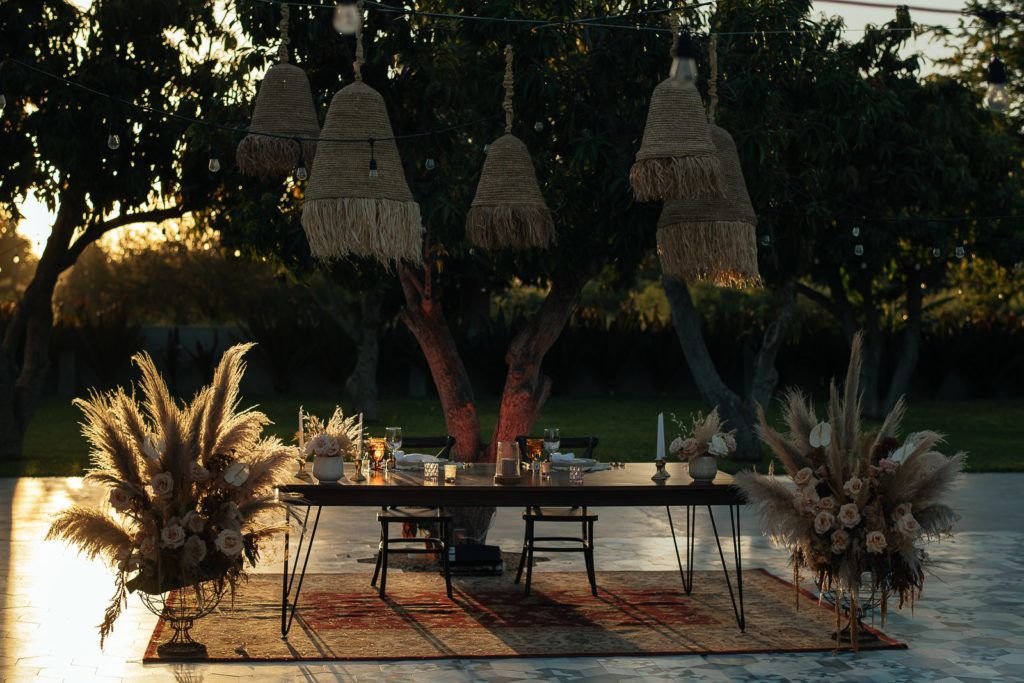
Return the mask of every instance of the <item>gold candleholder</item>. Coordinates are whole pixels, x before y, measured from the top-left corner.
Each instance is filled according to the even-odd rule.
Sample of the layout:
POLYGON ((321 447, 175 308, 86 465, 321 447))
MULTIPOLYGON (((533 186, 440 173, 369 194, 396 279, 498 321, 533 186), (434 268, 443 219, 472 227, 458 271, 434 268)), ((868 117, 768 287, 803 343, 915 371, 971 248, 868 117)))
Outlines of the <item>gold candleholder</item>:
POLYGON ((650 478, 654 481, 660 481, 667 480, 671 475, 667 472, 665 460, 663 459, 656 459, 655 461, 656 469, 656 473, 650 478))

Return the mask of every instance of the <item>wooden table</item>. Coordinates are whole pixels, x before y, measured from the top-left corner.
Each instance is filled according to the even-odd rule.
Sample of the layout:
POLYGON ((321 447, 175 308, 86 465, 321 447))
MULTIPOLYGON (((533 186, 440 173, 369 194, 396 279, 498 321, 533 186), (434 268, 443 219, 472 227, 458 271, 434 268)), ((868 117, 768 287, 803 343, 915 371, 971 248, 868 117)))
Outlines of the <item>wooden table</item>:
MULTIPOLYGON (((444 484, 443 477, 436 483, 425 482, 421 471, 402 471, 368 474, 366 482, 354 483, 345 478, 337 484, 294 483, 280 487, 279 498, 287 507, 289 521, 294 518, 301 528, 296 556, 289 573, 290 533, 285 532, 284 574, 282 588, 282 637, 286 638, 292 624, 318 523, 323 507, 422 506, 446 508, 477 506, 512 507, 539 507, 594 506, 615 507, 666 506, 684 592, 689 595, 693 588, 693 560, 696 507, 707 507, 739 629, 745 630, 739 514, 744 501, 731 476, 720 472, 712 484, 698 484, 691 479, 684 463, 667 463, 670 479, 656 482, 650 479, 655 470, 653 463, 630 463, 624 468, 587 473, 582 484, 569 484, 567 471, 556 471, 548 479, 536 474, 524 474, 519 485, 497 485, 493 483, 494 465, 477 464, 459 470, 456 483, 444 484), (735 594, 712 507, 728 507, 732 534, 736 584, 735 594), (680 556, 671 510, 672 505, 686 508, 686 566, 680 556)), ((352 466, 347 464, 346 475, 353 474, 352 466)))

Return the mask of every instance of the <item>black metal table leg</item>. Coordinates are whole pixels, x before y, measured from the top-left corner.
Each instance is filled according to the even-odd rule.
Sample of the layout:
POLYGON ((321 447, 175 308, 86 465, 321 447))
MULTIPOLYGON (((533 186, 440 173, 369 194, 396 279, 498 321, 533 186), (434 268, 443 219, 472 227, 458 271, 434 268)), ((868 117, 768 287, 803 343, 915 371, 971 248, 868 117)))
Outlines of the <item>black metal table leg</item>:
POLYGON ((695 507, 686 505, 686 546, 685 550, 687 559, 685 570, 681 560, 670 506, 666 506, 677 562, 684 591, 687 595, 691 594, 693 586, 693 577, 694 565, 693 561, 695 536, 695 507))
POLYGON ((295 560, 289 574, 289 561, 290 539, 289 529, 285 533, 284 571, 282 582, 281 626, 282 639, 286 639, 294 619, 300 594, 317 529, 322 507, 317 506, 312 528, 308 525, 311 509, 307 505, 304 516, 296 513, 290 504, 286 509, 290 527, 290 520, 293 516, 298 522, 301 518, 301 528, 295 560), (302 561, 297 584, 295 580, 301 557, 302 561), (305 552, 302 551, 305 541, 305 552), (308 540, 305 538, 309 530, 308 540))
POLYGON ((745 632, 745 614, 743 598, 741 545, 740 532, 740 506, 729 506, 729 511, 733 545, 736 580, 736 591, 734 592, 723 550, 721 545, 716 523, 711 505, 707 507, 711 521, 722 566, 737 622, 741 632, 745 632))

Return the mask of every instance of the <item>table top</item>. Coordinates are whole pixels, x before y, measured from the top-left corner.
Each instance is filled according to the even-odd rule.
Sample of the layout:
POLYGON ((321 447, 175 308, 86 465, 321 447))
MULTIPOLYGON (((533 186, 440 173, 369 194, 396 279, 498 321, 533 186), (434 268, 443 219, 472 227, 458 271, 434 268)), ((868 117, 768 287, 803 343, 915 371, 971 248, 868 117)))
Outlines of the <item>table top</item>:
MULTIPOLYGON (((692 480, 684 463, 671 462, 666 465, 671 478, 657 482, 650 480, 656 469, 653 463, 628 463, 626 467, 586 473, 582 484, 569 484, 567 471, 555 471, 548 479, 536 474, 524 473, 518 484, 494 484, 494 464, 478 464, 459 469, 456 483, 425 482, 422 471, 399 471, 367 474, 365 482, 355 483, 346 478, 335 484, 310 484, 297 481, 279 488, 281 501, 294 505, 331 506, 431 506, 452 507, 486 505, 493 506, 599 506, 740 505, 745 503, 730 474, 719 472, 713 483, 703 485, 692 480)), ((346 462, 346 475, 351 476, 354 468, 346 462)))

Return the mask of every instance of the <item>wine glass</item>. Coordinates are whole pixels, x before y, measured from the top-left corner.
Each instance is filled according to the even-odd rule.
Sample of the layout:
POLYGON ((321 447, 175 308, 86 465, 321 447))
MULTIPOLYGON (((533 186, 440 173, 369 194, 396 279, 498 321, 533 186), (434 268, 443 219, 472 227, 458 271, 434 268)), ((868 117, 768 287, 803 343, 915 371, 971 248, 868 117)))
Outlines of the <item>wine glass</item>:
POLYGON ((560 445, 560 430, 557 428, 546 428, 544 431, 544 448, 547 453, 551 453, 558 452, 560 445))
POLYGON ((403 440, 401 427, 386 427, 386 444, 391 454, 392 454, 401 449, 403 440))

